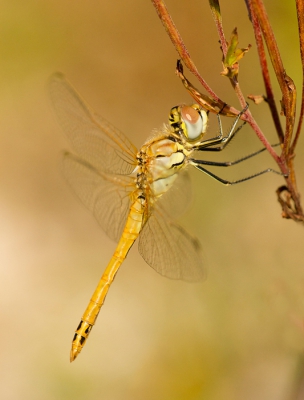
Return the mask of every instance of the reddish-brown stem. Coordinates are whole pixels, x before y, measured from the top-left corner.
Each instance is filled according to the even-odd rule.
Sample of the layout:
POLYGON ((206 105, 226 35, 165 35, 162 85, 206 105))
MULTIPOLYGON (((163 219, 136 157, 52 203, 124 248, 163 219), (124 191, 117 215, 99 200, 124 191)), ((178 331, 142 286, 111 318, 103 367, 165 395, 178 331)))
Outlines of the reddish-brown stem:
POLYGON ((276 129, 280 142, 280 143, 284 143, 284 135, 279 117, 279 116, 275 102, 269 73, 266 56, 263 42, 261 29, 256 14, 252 8, 252 4, 253 3, 249 2, 249 7, 253 29, 254 31, 261 68, 267 97, 267 102, 269 106, 276 129))
MULTIPOLYGON (((249 123, 252 128, 256 133, 258 137, 264 145, 280 167, 283 173, 285 174, 288 172, 282 163, 280 158, 274 150, 252 116, 250 110, 247 110, 244 115, 244 119, 249 123)), ((209 0, 209 2, 213 18, 215 22, 219 36, 224 58, 227 53, 227 44, 224 33, 219 3, 217 0, 209 0)), ((230 80, 240 103, 243 109, 246 105, 246 101, 239 84, 237 78, 231 78, 230 80)))
POLYGON ((275 38, 274 34, 271 27, 267 13, 262 0, 250 0, 251 6, 257 17, 266 43, 271 61, 283 95, 282 104, 283 110, 286 117, 286 125, 284 142, 283 147, 283 155, 288 159, 288 152, 290 145, 294 124, 296 104, 296 91, 293 82, 290 77, 286 74, 275 38))
POLYGON ((288 174, 288 170, 286 166, 282 161, 280 157, 277 154, 261 130, 251 113, 249 109, 246 112, 246 120, 250 125, 252 129, 253 129, 260 140, 278 165, 283 174, 286 175, 288 174))
MULTIPOLYGON (((173 21, 163 1, 161 0, 151 0, 164 27, 178 53, 180 57, 187 67, 197 78, 202 85, 211 96, 213 100, 219 104, 219 109, 223 109, 223 106, 225 106, 225 102, 220 99, 217 95, 209 86, 199 73, 195 65, 192 60, 188 51, 173 21)), ((225 108, 225 114, 232 113, 236 115, 240 112, 234 108, 227 105, 225 108), (227 111, 229 108, 229 112, 227 111)), ((217 112, 215 109, 210 111, 217 112)))
MULTIPOLYGON (((296 105, 296 89, 292 80, 285 72, 279 51, 266 11, 262 0, 249 0, 249 6, 252 11, 252 17, 256 16, 264 37, 272 64, 282 93, 282 109, 286 118, 286 125, 282 153, 280 158, 282 171, 283 171, 282 166, 289 171, 289 175, 286 181, 290 195, 294 203, 295 209, 295 214, 302 216, 302 221, 304 220, 303 213, 300 202, 299 195, 297 191, 295 174, 293 160, 293 154, 290 148, 293 130, 294 129, 296 105)), ((291 212, 289 217, 293 218, 291 212)))
MULTIPOLYGON (((278 190, 278 199, 282 205, 284 216, 299 221, 304 221, 303 213, 297 191, 293 163, 293 154, 289 151, 294 124, 295 114, 296 93, 293 81, 286 74, 272 30, 262 0, 246 0, 251 12, 253 24, 268 101, 274 122, 281 142, 284 137, 273 95, 262 37, 263 35, 283 96, 282 109, 286 117, 286 131, 284 139, 282 155, 278 156, 262 132, 248 109, 241 118, 248 122, 268 151, 277 163, 280 169, 285 176, 288 188, 284 186, 278 190)), ((200 75, 163 1, 159 0, 151 0, 166 30, 180 57, 191 73, 193 73, 212 98, 202 94, 184 77, 181 62, 177 66, 177 73, 189 93, 204 107, 215 113, 217 107, 224 105, 224 108, 220 108, 224 114, 231 116, 236 110, 224 103, 213 91, 200 75)), ((224 58, 228 50, 222 24, 222 20, 219 5, 219 0, 209 0, 212 12, 221 42, 224 58)), ((242 107, 247 103, 240 88, 236 73, 230 80, 242 107)), ((300 35, 304 36, 303 19, 303 0, 296 0, 299 16, 299 27, 300 35)), ((302 64, 304 65, 304 39, 301 43, 302 64)), ((301 127, 303 117, 301 115, 297 132, 301 127)), ((293 145, 295 145, 299 134, 297 133, 293 145)), ((304 107, 302 103, 302 112, 304 107)))
POLYGON ((227 41, 226 41, 222 23, 222 19, 221 14, 219 2, 218 0, 209 0, 209 3, 211 10, 212 15, 217 29, 223 54, 225 58, 227 52, 227 41))
MULTIPOLYGON (((199 92, 191 83, 185 76, 183 72, 183 66, 181 60, 177 60, 176 72, 177 76, 181 79, 181 81, 186 89, 196 102, 198 104, 205 109, 214 113, 218 113, 219 112, 223 115, 232 117, 238 115, 239 111, 221 100, 217 101, 211 98, 211 97, 199 92)), ((244 116, 241 117, 244 119, 244 116)))
POLYGON ((297 128, 295 136, 292 144, 290 150, 290 154, 294 154, 295 150, 300 134, 302 126, 304 114, 304 0, 296 0, 297 14, 298 22, 299 36, 300 46, 300 50, 302 66, 302 91, 301 106, 299 119, 297 128))
POLYGON ((189 53, 175 25, 166 7, 165 3, 161 0, 151 0, 163 25, 167 32, 170 38, 180 57, 191 73, 192 72, 194 74, 202 85, 211 96, 214 100, 220 101, 220 99, 207 83, 201 76, 198 71, 194 63, 191 58, 189 53))

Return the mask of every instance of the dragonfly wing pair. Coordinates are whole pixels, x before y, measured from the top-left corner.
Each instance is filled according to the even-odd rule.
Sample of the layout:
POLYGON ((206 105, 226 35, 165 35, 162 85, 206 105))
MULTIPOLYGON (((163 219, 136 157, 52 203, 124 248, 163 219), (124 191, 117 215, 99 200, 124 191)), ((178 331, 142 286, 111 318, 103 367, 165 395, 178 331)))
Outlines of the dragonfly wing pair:
MULTIPOLYGON (((114 240, 118 241, 125 225, 129 210, 131 193, 136 189, 134 176, 130 176, 137 165, 137 150, 123 134, 102 118, 93 112, 61 74, 56 74, 51 78, 50 86, 51 97, 60 121, 78 156, 68 153, 64 155, 63 167, 64 175, 76 194, 85 205, 94 215, 107 235, 114 240)), ((161 275, 174 279, 182 279, 188 281, 200 280, 204 275, 198 241, 191 236, 181 227, 173 221, 171 217, 178 217, 188 203, 190 188, 187 173, 181 172, 174 186, 155 203, 140 234, 139 241, 139 251, 146 262, 161 275), (174 187, 179 189, 177 196, 174 187)))

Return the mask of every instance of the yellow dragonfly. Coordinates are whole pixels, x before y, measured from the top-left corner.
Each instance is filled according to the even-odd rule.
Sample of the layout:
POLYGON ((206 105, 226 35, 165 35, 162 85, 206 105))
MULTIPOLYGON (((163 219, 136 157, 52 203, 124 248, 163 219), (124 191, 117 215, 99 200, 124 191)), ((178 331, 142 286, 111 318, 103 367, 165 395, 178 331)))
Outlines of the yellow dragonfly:
POLYGON ((66 179, 79 198, 92 212, 108 236, 118 243, 114 253, 98 284, 75 332, 70 353, 70 361, 74 360, 82 349, 96 320, 105 298, 118 270, 136 239, 139 237, 138 249, 145 261, 160 274, 172 279, 181 279, 187 281, 196 281, 203 278, 204 270, 201 259, 199 242, 174 221, 185 207, 189 196, 189 180, 184 169, 191 165, 227 185, 238 183, 269 171, 270 169, 237 181, 229 182, 206 170, 202 165, 230 166, 256 155, 264 149, 233 162, 212 162, 193 159, 195 151, 221 151, 240 129, 242 125, 236 128, 239 119, 246 109, 237 116, 228 134, 223 134, 220 117, 218 116, 220 131, 216 137, 204 140, 208 118, 207 113, 197 105, 188 106, 183 105, 172 108, 169 117, 169 124, 157 131, 144 144, 139 151, 130 143, 126 136, 94 112, 83 100, 62 74, 57 73, 50 78, 50 90, 51 98, 60 121, 77 155, 66 152, 63 159, 63 171, 66 179))

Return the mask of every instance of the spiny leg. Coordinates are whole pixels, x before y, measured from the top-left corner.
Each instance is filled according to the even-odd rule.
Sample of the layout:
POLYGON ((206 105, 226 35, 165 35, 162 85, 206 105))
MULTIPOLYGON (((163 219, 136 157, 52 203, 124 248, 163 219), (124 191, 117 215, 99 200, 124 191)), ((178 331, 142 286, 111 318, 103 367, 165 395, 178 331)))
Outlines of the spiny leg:
POLYGON ((239 113, 230 129, 228 135, 224 136, 221 119, 219 114, 217 114, 218 121, 219 125, 220 134, 216 137, 209 139, 205 140, 201 142, 195 146, 195 150, 199 151, 203 151, 208 147, 213 146, 218 144, 222 145, 216 149, 218 150, 209 150, 212 151, 218 151, 223 150, 226 146, 232 139, 242 128, 246 123, 246 121, 239 127, 236 130, 235 128, 241 117, 246 111, 248 109, 249 105, 247 104, 245 108, 239 113))
POLYGON ((234 185, 254 178, 269 172, 272 172, 282 176, 283 175, 282 173, 277 171, 270 168, 264 170, 257 173, 244 178, 238 180, 232 181, 225 180, 209 171, 193 160, 192 159, 192 163, 190 160, 191 165, 192 165, 199 170, 205 173, 209 176, 213 178, 223 184, 227 186, 234 185))
MULTIPOLYGON (((235 165, 251 158, 255 156, 260 154, 266 150, 265 146, 264 148, 261 149, 257 151, 239 159, 232 161, 223 162, 219 162, 200 160, 190 159, 191 163, 192 161, 194 162, 201 165, 220 166, 226 167, 235 165)), ((281 145, 278 143, 279 144, 272 145, 272 147, 276 147, 281 145)), ((208 151, 214 149, 209 149, 204 149, 208 151)))
MULTIPOLYGON (((229 136, 229 133, 227 136, 223 137, 221 142, 220 143, 224 143, 220 146, 216 147, 211 147, 210 148, 208 144, 208 147, 202 147, 195 149, 198 151, 211 151, 209 152, 216 151, 220 151, 224 150, 228 143, 230 143, 232 139, 234 139, 236 135, 243 127, 246 123, 247 122, 243 122, 242 125, 241 125, 234 131, 232 136, 229 136)), ((211 146, 219 143, 213 143, 215 144, 209 145, 211 146)), ((231 130, 230 131, 231 133, 231 130)))
POLYGON ((243 127, 246 123, 246 121, 245 121, 236 129, 235 129, 238 122, 241 117, 247 110, 250 104, 246 103, 246 105, 243 110, 239 113, 231 127, 228 134, 225 136, 223 136, 223 131, 222 124, 220 116, 220 114, 217 114, 218 122, 220 127, 220 131, 222 134, 222 146, 219 147, 222 151, 226 146, 235 136, 243 127))

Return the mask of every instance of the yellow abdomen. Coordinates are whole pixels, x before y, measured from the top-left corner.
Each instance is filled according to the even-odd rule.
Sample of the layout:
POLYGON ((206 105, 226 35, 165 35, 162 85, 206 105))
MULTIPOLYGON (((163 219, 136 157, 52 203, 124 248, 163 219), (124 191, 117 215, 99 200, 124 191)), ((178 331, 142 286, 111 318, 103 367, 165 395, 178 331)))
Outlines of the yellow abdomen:
POLYGON ((143 224, 143 200, 137 197, 131 207, 123 233, 114 253, 96 288, 76 330, 72 343, 72 347, 70 355, 70 362, 74 361, 82 349, 96 320, 104 301, 110 286, 113 281, 118 270, 134 242, 138 236, 143 224))

